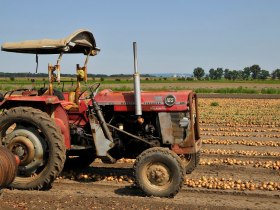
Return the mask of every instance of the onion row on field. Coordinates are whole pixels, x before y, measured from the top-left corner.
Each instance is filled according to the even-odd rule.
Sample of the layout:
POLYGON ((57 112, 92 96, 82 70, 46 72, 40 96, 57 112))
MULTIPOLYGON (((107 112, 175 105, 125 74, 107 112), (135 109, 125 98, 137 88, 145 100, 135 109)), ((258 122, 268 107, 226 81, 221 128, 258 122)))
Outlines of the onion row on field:
MULTIPOLYGON (((185 175, 184 185, 194 188, 220 189, 221 190, 259 190, 280 191, 280 183, 276 182, 269 181, 265 182, 255 182, 251 181, 233 180, 232 178, 228 178, 206 177, 204 176, 199 179, 190 179, 185 175)), ((94 181, 98 181, 115 182, 116 184, 121 183, 127 182, 134 185, 134 180, 128 176, 124 175, 120 176, 113 175, 109 175, 109 176, 90 173, 77 173, 73 172, 71 173, 62 175, 56 179, 69 179, 79 181, 83 181, 87 182, 94 181)))
POLYGON ((264 152, 253 151, 237 150, 230 150, 212 149, 201 149, 201 153, 206 154, 211 154, 228 155, 236 155, 253 156, 267 156, 280 157, 280 153, 278 152, 268 152, 270 151, 264 152))
POLYGON ((278 141, 260 141, 244 140, 245 139, 239 140, 232 140, 230 139, 222 140, 210 138, 211 139, 203 139, 203 144, 226 145, 231 145, 235 144, 239 145, 254 146, 265 146, 278 147, 280 146, 280 142, 278 141))
POLYGON ((264 132, 280 132, 280 129, 278 128, 270 128, 264 129, 256 128, 258 129, 254 128, 247 128, 243 129, 245 128, 235 127, 225 127, 211 128, 203 127, 199 129, 202 131, 214 131, 219 132, 219 131, 236 132, 259 132, 257 133, 264 132))
POLYGON ((228 158, 220 159, 222 158, 208 159, 203 159, 205 158, 201 159, 199 164, 202 165, 219 165, 223 164, 228 165, 242 165, 240 166, 252 165, 253 167, 260 168, 264 168, 278 170, 280 169, 280 161, 262 161, 244 160, 240 160, 233 158, 228 158))
POLYGON ((238 123, 238 124, 233 122, 221 123, 222 124, 212 123, 204 123, 200 121, 200 123, 203 129, 203 126, 208 126, 219 125, 219 127, 221 126, 225 126, 229 128, 242 128, 240 127, 247 128, 264 128, 268 129, 269 127, 269 129, 278 130, 278 129, 280 125, 274 126, 276 125, 267 125, 263 124, 259 125, 243 124, 238 123))
POLYGON ((270 181, 266 182, 259 182, 257 183, 250 180, 251 181, 234 180, 231 178, 222 178, 206 177, 204 176, 199 179, 190 179, 186 178, 185 180, 185 184, 189 187, 198 188, 217 189, 224 190, 242 190, 240 191, 249 190, 260 190, 279 191, 280 189, 280 182, 274 182, 270 181))
POLYGON ((254 134, 248 133, 232 132, 221 132, 213 133, 201 132, 201 135, 210 136, 227 136, 244 137, 251 137, 268 138, 280 138, 280 134, 254 134))
POLYGON ((62 179, 68 179, 78 181, 83 181, 87 182, 92 181, 114 181, 118 183, 126 182, 130 183, 134 183, 133 179, 130 177, 126 175, 116 176, 118 175, 103 175, 97 174, 90 172, 80 172, 73 171, 69 172, 63 172, 57 179, 57 180, 62 179))
POLYGON ((266 127, 268 126, 272 128, 278 128, 280 125, 280 120, 274 121, 276 120, 270 119, 258 119, 254 121, 252 120, 248 120, 246 116, 246 118, 234 117, 236 118, 231 117, 217 116, 216 114, 216 117, 211 119, 205 119, 205 117, 201 116, 200 124, 205 125, 214 125, 212 124, 223 126, 233 126, 231 127, 238 126, 244 126, 248 127, 255 126, 262 127, 266 127))

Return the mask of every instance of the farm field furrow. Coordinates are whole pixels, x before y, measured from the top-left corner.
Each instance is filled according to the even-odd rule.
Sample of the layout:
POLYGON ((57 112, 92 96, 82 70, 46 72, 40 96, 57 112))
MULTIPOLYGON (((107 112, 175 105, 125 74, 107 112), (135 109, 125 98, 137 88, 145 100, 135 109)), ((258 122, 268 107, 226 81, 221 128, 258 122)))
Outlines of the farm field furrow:
POLYGON ((237 182, 237 180, 248 181, 250 181, 256 183, 269 182, 271 181, 280 184, 278 174, 279 176, 278 171, 270 169, 264 168, 256 168, 252 166, 246 165, 247 166, 233 165, 226 165, 219 164, 215 165, 200 165, 196 170, 196 171, 191 174, 186 176, 186 179, 193 179, 197 180, 202 179, 203 181, 203 177, 210 178, 212 177, 213 179, 217 178, 219 180, 217 181, 231 180, 237 182), (236 173, 237 169, 240 172, 236 173))
POLYGON ((228 151, 233 153, 244 154, 242 153, 246 154, 246 151, 248 154, 252 154, 256 151, 257 153, 266 154, 269 156, 280 156, 280 147, 276 147, 258 146, 253 146, 235 145, 236 144, 228 145, 210 144, 206 144, 208 145, 204 145, 203 150, 205 153, 210 150, 212 151, 215 150, 220 149, 218 150, 228 151), (269 151, 266 150, 269 149, 269 151))
POLYGON ((272 132, 268 133, 262 132, 263 133, 249 132, 224 132, 222 131, 218 132, 206 131, 208 132, 203 131, 202 133, 201 131, 201 135, 206 136, 231 136, 236 137, 253 138, 280 138, 280 133, 276 133, 272 132))
MULTIPOLYGON (((190 175, 190 179, 194 179, 191 185, 188 181, 188 186, 196 188, 203 187, 197 178, 198 174, 208 177, 207 173, 214 173, 211 175, 218 179, 218 175, 224 179, 234 180, 238 179, 241 184, 233 188, 238 191, 243 185, 247 185, 247 190, 254 190, 257 188, 262 190, 267 189, 271 191, 276 188, 269 188, 267 183, 275 184, 275 182, 279 183, 280 177, 280 147, 280 139, 279 131, 280 125, 279 121, 280 111, 280 100, 276 99, 240 99, 202 98, 199 103, 201 112, 200 116, 201 126, 201 136, 203 140, 203 145, 200 166, 190 175), (248 182, 254 183, 252 188, 248 182)), ((224 188, 230 187, 226 183, 224 188)), ((206 188, 210 188, 208 184, 206 188)))
POLYGON ((241 160, 248 161, 252 160, 253 161, 278 161, 279 159, 279 157, 277 156, 260 156, 256 155, 252 156, 237 154, 223 154, 221 158, 221 154, 209 154, 203 153, 202 157, 206 159, 218 159, 223 160, 227 158, 233 159, 237 159, 237 158, 241 160))
POLYGON ((251 138, 247 139, 247 138, 225 137, 214 137, 216 138, 203 139, 203 144, 207 145, 208 144, 228 145, 233 145, 233 144, 249 146, 265 146, 278 147, 280 146, 280 142, 277 140, 273 140, 261 138, 259 141, 257 138, 251 138))
POLYGON ((203 127, 201 129, 202 132, 209 131, 213 131, 217 132, 221 131, 225 132, 246 132, 261 133, 265 132, 280 133, 280 128, 268 128, 270 127, 265 128, 263 125, 263 127, 251 126, 253 128, 246 128, 241 126, 241 125, 238 127, 220 126, 219 127, 215 126, 209 126, 203 125, 203 127))

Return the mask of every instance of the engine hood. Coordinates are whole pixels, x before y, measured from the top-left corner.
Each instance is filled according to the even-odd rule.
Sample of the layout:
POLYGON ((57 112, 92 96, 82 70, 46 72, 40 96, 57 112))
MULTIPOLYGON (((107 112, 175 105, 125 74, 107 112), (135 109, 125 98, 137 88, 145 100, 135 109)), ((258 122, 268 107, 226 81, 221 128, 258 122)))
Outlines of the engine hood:
MULTIPOLYGON (((185 90, 181 91, 141 91, 141 102, 143 111, 182 111, 188 109, 188 99, 190 94, 195 94, 190 90, 185 90)), ((132 91, 126 92, 122 92, 114 91, 106 89, 99 92, 95 97, 95 99, 100 106, 105 105, 113 105, 115 111, 134 111, 135 107, 134 96, 134 92, 132 91)))

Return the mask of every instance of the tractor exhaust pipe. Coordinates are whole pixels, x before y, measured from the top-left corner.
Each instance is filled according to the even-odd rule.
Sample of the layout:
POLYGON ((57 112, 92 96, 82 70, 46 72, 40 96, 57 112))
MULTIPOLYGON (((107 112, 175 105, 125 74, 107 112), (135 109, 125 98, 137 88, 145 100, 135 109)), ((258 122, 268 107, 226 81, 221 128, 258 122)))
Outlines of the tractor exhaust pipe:
POLYGON ((138 72, 137 65, 137 46, 136 42, 133 42, 133 46, 134 60, 134 76, 133 74, 134 82, 134 88, 135 106, 135 115, 140 116, 142 115, 141 98, 140 81, 140 74, 138 72))

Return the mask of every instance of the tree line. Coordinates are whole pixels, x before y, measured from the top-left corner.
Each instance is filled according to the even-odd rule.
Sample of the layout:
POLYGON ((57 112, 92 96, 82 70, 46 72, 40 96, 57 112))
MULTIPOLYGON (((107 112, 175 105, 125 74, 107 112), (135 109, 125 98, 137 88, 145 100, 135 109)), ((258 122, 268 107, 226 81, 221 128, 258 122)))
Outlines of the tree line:
POLYGON ((270 75, 269 71, 261 69, 261 67, 260 66, 255 64, 249 67, 246 67, 242 70, 232 70, 220 68, 213 69, 213 68, 210 69, 208 74, 205 74, 204 68, 198 67, 193 70, 193 76, 199 80, 203 79, 208 80, 219 80, 223 78, 229 80, 248 80, 252 79, 256 80, 257 79, 261 80, 265 80, 269 78, 276 79, 280 79, 280 69, 278 69, 274 70, 270 75))

